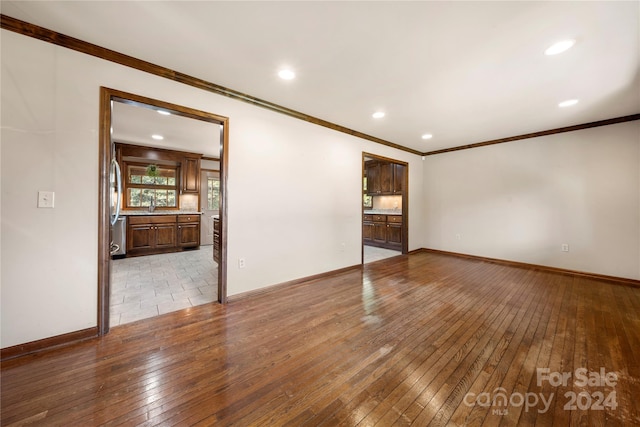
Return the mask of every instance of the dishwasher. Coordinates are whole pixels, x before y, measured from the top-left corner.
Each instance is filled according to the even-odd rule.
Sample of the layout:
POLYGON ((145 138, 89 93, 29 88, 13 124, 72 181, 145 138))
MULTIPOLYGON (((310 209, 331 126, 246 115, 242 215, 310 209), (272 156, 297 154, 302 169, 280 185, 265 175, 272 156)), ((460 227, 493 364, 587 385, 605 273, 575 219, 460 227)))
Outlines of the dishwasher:
POLYGON ((121 258, 126 256, 126 216, 119 216, 112 228, 112 239, 110 247, 110 253, 113 258, 121 258))

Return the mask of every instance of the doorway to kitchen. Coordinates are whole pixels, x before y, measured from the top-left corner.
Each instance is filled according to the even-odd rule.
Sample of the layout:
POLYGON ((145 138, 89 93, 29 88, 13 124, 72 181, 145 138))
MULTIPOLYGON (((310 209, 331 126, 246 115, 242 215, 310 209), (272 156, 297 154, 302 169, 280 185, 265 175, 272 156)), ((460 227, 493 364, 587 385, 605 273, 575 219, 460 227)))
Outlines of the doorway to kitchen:
MULTIPOLYGON (((101 335, 108 333, 110 326, 112 283, 116 271, 112 257, 116 235, 113 226, 125 207, 127 220, 124 246, 134 263, 149 264, 139 276, 137 284, 145 281, 153 283, 155 279, 149 273, 176 266, 182 271, 176 273, 176 279, 180 280, 179 274, 196 274, 214 264, 212 245, 200 249, 200 227, 201 223, 200 198, 202 153, 219 160, 218 206, 220 219, 219 242, 219 257, 216 270, 216 294, 218 302, 226 304, 226 188, 228 157, 228 118, 210 113, 133 94, 101 87, 100 96, 100 140, 99 161, 100 171, 99 204, 98 291, 98 330, 101 335), (190 142, 189 153, 173 146, 157 145, 162 138, 153 137, 156 142, 148 144, 135 140, 134 132, 126 137, 128 144, 121 143, 117 151, 114 136, 114 107, 136 107, 136 111, 128 109, 126 114, 144 114, 172 116, 190 119, 194 122, 206 124, 206 131, 196 129, 196 133, 206 133, 204 140, 196 134, 180 139, 190 142), (194 140, 203 140, 206 148, 194 147, 194 140), (199 257, 181 257, 198 252, 199 257), (200 266, 192 263, 203 262, 200 266)), ((150 136, 156 132, 147 128, 144 135, 150 136)), ((176 130, 168 125, 167 132, 176 130)), ((186 294, 190 291, 181 285, 186 294)), ((211 295, 202 295, 201 300, 211 295)))
POLYGON ((363 153, 362 162, 362 263, 364 264, 408 253, 408 163, 368 153, 363 153))

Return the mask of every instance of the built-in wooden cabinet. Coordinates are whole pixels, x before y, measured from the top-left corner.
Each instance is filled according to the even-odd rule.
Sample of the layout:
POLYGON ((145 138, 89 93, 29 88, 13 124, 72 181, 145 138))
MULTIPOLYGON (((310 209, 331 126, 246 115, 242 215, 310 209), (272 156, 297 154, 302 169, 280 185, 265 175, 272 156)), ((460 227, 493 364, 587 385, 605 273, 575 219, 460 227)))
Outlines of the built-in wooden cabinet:
POLYGON ((402 215, 383 215, 365 214, 363 218, 363 243, 368 245, 397 250, 402 250, 402 215))
POLYGON ((215 262, 219 264, 220 262, 220 218, 214 218, 213 221, 213 257, 215 262))
POLYGON ((392 194, 401 194, 405 191, 404 187, 405 179, 405 165, 393 163, 391 163, 393 177, 392 194))
POLYGON ((200 245, 200 215, 178 215, 177 236, 177 245, 183 248, 190 247, 196 247, 200 245))
POLYGON ((157 253, 175 252, 190 247, 198 247, 200 243, 200 215, 142 215, 140 216, 128 216, 127 223, 127 256, 145 255, 157 253))
POLYGON ((181 165, 182 173, 182 193, 192 193, 199 194, 200 190, 200 157, 185 156, 182 161, 181 165))
POLYGON ((370 160, 365 163, 365 167, 367 180, 367 195, 387 195, 402 194, 404 190, 404 178, 405 165, 394 163, 386 161, 374 160, 370 160))

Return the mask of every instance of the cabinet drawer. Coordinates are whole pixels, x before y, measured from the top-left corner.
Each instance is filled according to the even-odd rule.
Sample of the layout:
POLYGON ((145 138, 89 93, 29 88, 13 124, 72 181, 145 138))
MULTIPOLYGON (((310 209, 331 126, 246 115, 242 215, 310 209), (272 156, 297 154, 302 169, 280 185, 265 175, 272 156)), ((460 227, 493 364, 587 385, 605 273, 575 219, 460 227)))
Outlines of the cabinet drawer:
POLYGON ((366 213, 363 217, 364 221, 369 221, 369 222, 373 221, 373 215, 366 215, 366 213))
POLYGON ((128 216, 128 224, 155 224, 172 223, 176 223, 176 215, 156 215, 152 216, 128 216))
POLYGON ((178 221, 179 223, 192 222, 199 222, 200 220, 200 215, 193 214, 191 215, 178 215, 178 221))
POLYGON ((402 223, 402 216, 400 215, 390 215, 388 216, 387 217, 387 222, 392 223, 402 223))
POLYGON ((386 222, 386 215, 373 215, 373 221, 376 222, 386 222))

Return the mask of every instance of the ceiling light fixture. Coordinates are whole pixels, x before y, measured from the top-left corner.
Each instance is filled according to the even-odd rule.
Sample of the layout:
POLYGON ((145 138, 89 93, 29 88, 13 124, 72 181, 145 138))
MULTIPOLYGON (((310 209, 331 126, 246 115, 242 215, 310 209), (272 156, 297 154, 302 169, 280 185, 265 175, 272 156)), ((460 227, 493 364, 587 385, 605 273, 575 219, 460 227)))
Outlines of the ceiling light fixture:
POLYGON ((165 138, 161 135, 157 134, 153 134, 152 137, 155 140, 162 140, 165 138))
POLYGON ((171 115, 171 113, 167 111, 161 110, 157 110, 158 113, 162 115, 167 115, 165 116, 171 115))
POLYGON ((422 139, 427 140, 432 138, 434 136, 431 134, 423 134, 421 137, 422 139))
POLYGON ((374 118, 379 119, 384 117, 385 115, 385 113, 381 111, 378 111, 372 114, 373 119, 374 118))
POLYGON ((565 40, 555 43, 545 50, 545 55, 555 55, 563 52, 569 49, 575 44, 575 40, 565 40))
POLYGON ((577 99, 571 99, 559 103, 558 106, 562 108, 571 106, 575 105, 580 101, 577 99))
POLYGON ((288 69, 283 69, 278 72, 278 75, 281 79, 286 80, 291 80, 295 78, 296 74, 292 70, 288 69))

